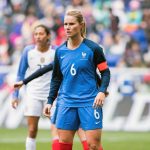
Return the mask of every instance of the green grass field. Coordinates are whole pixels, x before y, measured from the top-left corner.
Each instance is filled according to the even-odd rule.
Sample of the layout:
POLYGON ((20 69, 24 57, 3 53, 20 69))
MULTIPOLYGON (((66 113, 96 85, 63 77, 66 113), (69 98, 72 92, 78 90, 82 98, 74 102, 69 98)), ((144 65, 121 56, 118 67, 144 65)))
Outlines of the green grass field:
MULTIPOLYGON (((108 132, 104 131, 103 134, 102 142, 103 144, 104 150, 150 150, 150 132, 138 132, 140 133, 134 132, 108 132)), ((20 128, 12 130, 5 129, 0 128, 0 150, 25 150, 24 142, 25 142, 27 128, 20 128)), ((48 130, 39 130, 39 132, 37 138, 37 150, 51 150, 51 138, 50 131, 48 130)), ((74 140, 74 143, 73 150, 82 150, 82 147, 79 140, 77 136, 76 136, 74 140)))

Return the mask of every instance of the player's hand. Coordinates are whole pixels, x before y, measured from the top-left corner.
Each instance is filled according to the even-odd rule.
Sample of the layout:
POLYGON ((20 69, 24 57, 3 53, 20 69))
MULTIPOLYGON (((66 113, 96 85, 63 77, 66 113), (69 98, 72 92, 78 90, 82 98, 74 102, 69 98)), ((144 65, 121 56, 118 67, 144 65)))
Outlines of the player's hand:
POLYGON ((11 104, 14 109, 16 109, 17 108, 19 104, 19 100, 15 99, 16 100, 12 100, 11 104))
POLYGON ((50 117, 50 112, 52 105, 50 104, 46 104, 43 109, 43 115, 47 117, 50 117))
POLYGON ((19 81, 15 83, 14 84, 14 89, 20 89, 23 85, 23 81, 19 81))
POLYGON ((93 106, 94 108, 98 108, 103 106, 104 102, 106 96, 105 93, 101 92, 99 92, 96 97, 94 101, 93 106))

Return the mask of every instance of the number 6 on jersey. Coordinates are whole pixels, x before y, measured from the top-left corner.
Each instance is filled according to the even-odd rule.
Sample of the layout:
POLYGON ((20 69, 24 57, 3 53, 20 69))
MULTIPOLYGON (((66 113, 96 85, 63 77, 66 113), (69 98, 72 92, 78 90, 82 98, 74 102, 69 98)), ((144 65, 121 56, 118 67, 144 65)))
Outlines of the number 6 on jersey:
POLYGON ((76 69, 74 68, 74 64, 72 64, 71 67, 70 72, 72 76, 76 75, 76 69))

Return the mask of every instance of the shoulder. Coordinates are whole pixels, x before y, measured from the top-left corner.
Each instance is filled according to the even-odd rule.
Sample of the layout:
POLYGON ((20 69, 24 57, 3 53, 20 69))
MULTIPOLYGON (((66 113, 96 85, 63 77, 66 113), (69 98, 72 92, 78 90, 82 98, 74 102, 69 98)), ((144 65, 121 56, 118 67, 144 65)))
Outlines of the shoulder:
POLYGON ((23 52, 26 53, 31 50, 35 48, 35 45, 27 45, 26 47, 25 45, 23 52))
POLYGON ((36 45, 28 45, 24 47, 23 51, 21 56, 24 58, 28 57, 28 55, 29 51, 33 50, 35 46, 36 45))
POLYGON ((66 42, 64 42, 64 43, 57 47, 56 52, 58 52, 65 49, 66 45, 66 42))
POLYGON ((102 51, 103 50, 102 46, 101 46, 93 41, 88 39, 84 39, 83 43, 87 46, 92 50, 94 51, 98 50, 102 51))
POLYGON ((59 47, 56 45, 51 45, 51 50, 55 50, 54 51, 59 47))

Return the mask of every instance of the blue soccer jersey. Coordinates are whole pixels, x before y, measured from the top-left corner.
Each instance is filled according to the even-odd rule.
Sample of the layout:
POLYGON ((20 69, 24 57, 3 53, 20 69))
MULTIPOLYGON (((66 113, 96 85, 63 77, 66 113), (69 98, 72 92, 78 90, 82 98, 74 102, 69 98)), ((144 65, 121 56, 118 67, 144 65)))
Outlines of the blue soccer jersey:
POLYGON ((61 106, 70 107, 75 107, 92 106, 95 98, 98 92, 105 92, 107 89, 110 79, 110 74, 102 48, 97 44, 89 40, 85 39, 82 42, 79 47, 73 50, 69 50, 67 47, 67 43, 62 44, 57 50, 55 56, 54 65, 51 83, 50 91, 48 99, 48 103, 52 103, 57 95, 57 104, 61 106), (100 88, 97 87, 96 72, 97 67, 101 73, 102 81, 100 88))

